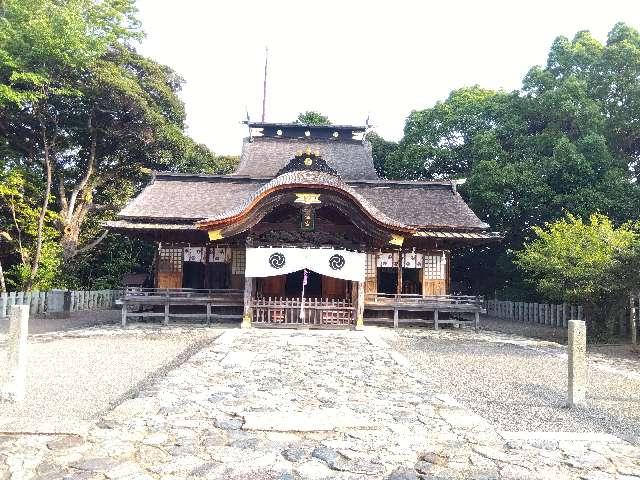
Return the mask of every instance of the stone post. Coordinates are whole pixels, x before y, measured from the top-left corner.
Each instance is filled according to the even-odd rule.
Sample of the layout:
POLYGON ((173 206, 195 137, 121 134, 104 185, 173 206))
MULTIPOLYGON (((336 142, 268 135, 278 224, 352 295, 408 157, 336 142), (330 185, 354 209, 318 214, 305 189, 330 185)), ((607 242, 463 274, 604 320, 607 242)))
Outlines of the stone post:
POLYGON ((47 305, 47 316, 58 318, 64 317, 65 291, 58 289, 54 289, 47 292, 47 297, 46 301, 47 305))
POLYGON ((585 405, 586 383, 586 326, 584 321, 576 320, 570 320, 568 323, 568 407, 585 405))
POLYGON ((631 294, 630 299, 630 315, 629 319, 630 321, 629 325, 631 338, 631 345, 637 345, 637 331, 636 314, 637 310, 636 306, 636 296, 631 294))
POLYGON ((0 399, 12 401, 20 401, 24 399, 25 391, 25 383, 27 360, 27 341, 29 314, 29 305, 12 305, 9 310, 9 329, 7 342, 8 354, 8 362, 5 368, 8 374, 6 383, 0 392, 0 399))
POLYGON ((253 283, 254 278, 250 277, 245 277, 244 300, 244 308, 242 322, 240 327, 244 329, 251 328, 252 317, 253 311, 252 307, 253 283))

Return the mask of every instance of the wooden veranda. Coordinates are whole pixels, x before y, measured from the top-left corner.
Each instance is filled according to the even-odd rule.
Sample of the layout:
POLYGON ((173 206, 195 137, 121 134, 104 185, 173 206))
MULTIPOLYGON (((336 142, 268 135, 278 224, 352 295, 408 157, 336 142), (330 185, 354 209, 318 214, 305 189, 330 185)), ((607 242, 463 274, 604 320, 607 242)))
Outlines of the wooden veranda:
POLYGON ((376 293, 365 295, 365 320, 382 321, 393 321, 394 328, 398 327, 401 321, 405 323, 415 322, 420 323, 433 323, 435 329, 444 324, 457 325, 473 323, 475 330, 478 330, 480 313, 485 313, 483 297, 477 296, 453 295, 434 295, 436 296, 413 294, 393 294, 376 293), (418 318, 400 318, 400 312, 428 312, 432 313, 432 319, 418 318), (366 317, 366 311, 392 312, 392 317, 366 317), (447 313, 449 318, 440 318, 441 313, 447 313), (469 314, 473 315, 473 321, 466 318, 469 314))
POLYGON ((161 317, 165 325, 169 323, 170 317, 191 318, 199 318, 209 323, 213 320, 219 321, 226 320, 240 320, 243 312, 235 313, 230 312, 243 308, 243 290, 231 289, 200 289, 178 288, 127 288, 122 296, 116 303, 122 306, 122 326, 126 325, 127 320, 132 317, 143 319, 151 317, 161 317), (171 311, 171 307, 182 307, 180 311, 171 311), (191 309, 201 307, 201 311, 195 313, 191 309))

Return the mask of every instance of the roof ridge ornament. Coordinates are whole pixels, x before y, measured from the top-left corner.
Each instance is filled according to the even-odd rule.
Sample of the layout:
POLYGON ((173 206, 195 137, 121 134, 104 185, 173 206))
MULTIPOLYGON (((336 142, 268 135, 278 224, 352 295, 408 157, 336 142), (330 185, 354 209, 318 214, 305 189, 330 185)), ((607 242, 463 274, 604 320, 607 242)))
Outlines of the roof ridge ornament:
POLYGON ((338 176, 337 171, 329 166, 321 156, 319 149, 314 152, 308 146, 305 151, 296 152, 295 156, 281 169, 277 172, 276 177, 286 173, 297 171, 316 171, 338 176))

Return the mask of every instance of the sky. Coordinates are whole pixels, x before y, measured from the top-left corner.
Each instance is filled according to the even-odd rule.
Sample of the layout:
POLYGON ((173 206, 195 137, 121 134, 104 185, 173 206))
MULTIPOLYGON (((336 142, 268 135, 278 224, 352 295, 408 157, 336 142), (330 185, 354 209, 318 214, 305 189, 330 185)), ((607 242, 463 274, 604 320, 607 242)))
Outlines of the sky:
POLYGON ((519 88, 522 78, 531 66, 544 64, 550 45, 559 34, 572 38, 578 30, 588 30, 604 43, 608 31, 620 20, 640 30, 640 6, 636 0, 541 0, 523 2, 519 0, 377 1, 346 0, 288 1, 138 0, 139 16, 146 36, 140 47, 142 53, 170 66, 186 80, 181 95, 186 105, 188 132, 197 141, 205 144, 218 154, 239 154, 246 127, 241 124, 248 112, 252 121, 261 119, 265 47, 269 47, 266 108, 266 121, 281 122, 293 121, 301 111, 316 110, 328 116, 333 123, 362 125, 368 117, 377 132, 389 140, 400 140, 406 117, 411 111, 427 108, 446 98, 451 90, 476 84, 486 88, 511 90, 519 88))

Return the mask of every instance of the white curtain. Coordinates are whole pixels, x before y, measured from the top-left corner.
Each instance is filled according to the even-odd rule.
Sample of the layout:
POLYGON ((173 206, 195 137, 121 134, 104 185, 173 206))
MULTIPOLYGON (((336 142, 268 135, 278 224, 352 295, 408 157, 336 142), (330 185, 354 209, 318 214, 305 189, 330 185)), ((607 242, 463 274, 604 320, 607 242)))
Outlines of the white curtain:
POLYGON ((353 281, 364 281, 365 273, 366 255, 365 253, 323 248, 297 248, 293 247, 277 248, 270 247, 266 248, 246 248, 246 262, 245 277, 266 277, 287 274, 306 268, 322 275, 353 281))

